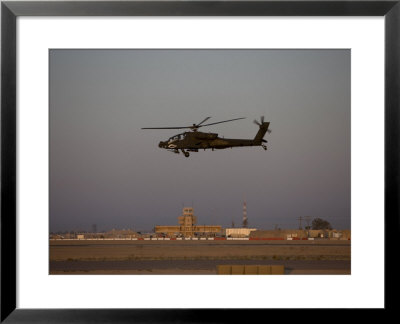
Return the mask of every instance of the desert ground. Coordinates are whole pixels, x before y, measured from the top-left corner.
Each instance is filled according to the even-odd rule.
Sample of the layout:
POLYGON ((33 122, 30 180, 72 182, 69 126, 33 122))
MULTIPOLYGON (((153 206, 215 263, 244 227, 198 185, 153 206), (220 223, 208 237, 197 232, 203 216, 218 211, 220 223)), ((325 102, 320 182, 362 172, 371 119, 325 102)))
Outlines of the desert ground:
POLYGON ((286 274, 351 274, 351 246, 350 241, 333 240, 289 241, 284 240, 274 241, 265 240, 259 241, 138 241, 127 240, 123 241, 113 240, 51 240, 49 247, 49 274, 217 274, 217 265, 227 264, 244 265, 284 265, 286 274))

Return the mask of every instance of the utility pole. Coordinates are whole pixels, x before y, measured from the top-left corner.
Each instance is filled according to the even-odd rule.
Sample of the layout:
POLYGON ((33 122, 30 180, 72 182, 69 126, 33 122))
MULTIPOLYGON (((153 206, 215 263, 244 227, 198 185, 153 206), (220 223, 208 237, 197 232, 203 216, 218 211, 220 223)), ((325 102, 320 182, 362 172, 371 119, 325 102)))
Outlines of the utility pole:
POLYGON ((302 223, 303 217, 301 216, 296 219, 299 220, 299 230, 302 230, 302 223))
POLYGON ((242 224, 244 228, 247 228, 248 224, 247 215, 247 208, 246 201, 244 201, 243 210, 243 222, 242 224))

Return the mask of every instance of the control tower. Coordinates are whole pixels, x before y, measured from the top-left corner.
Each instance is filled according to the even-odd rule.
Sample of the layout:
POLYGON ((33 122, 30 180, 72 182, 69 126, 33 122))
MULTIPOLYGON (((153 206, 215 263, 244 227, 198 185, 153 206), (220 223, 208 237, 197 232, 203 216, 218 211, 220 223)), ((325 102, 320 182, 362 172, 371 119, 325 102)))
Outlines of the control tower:
POLYGON ((155 226, 155 231, 157 234, 161 234, 165 235, 169 237, 173 237, 182 236, 186 238, 195 237, 211 237, 221 233, 222 229, 220 225, 197 225, 197 218, 194 214, 194 210, 193 207, 184 207, 182 211, 182 215, 178 217, 178 226, 155 226))
POLYGON ((180 232, 186 237, 192 237, 194 233, 194 226, 196 225, 197 221, 196 215, 195 217, 194 214, 194 209, 191 207, 184 207, 183 210, 182 216, 178 216, 178 220, 180 227, 180 232))

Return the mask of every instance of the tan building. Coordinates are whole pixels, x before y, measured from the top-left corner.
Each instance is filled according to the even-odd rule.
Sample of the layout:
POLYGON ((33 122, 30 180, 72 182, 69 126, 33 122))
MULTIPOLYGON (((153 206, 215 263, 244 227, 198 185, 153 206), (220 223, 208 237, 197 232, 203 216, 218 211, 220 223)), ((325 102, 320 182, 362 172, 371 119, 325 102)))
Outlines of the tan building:
POLYGON ((256 231, 258 229, 252 228, 226 228, 225 231, 226 238, 227 237, 237 238, 242 237, 249 237, 249 236, 252 231, 256 231))
POLYGON ((328 239, 345 240, 349 240, 351 237, 351 230, 299 230, 295 229, 291 230, 289 229, 287 230, 258 230, 250 232, 250 238, 271 238, 290 239, 323 238, 328 239))
POLYGON ((178 217, 178 226, 155 226, 155 233, 159 234, 163 234, 170 237, 185 236, 183 237, 206 236, 215 236, 216 234, 220 234, 222 229, 221 226, 211 225, 196 225, 197 221, 197 218, 194 214, 194 209, 191 207, 184 207, 183 210, 182 215, 178 217))

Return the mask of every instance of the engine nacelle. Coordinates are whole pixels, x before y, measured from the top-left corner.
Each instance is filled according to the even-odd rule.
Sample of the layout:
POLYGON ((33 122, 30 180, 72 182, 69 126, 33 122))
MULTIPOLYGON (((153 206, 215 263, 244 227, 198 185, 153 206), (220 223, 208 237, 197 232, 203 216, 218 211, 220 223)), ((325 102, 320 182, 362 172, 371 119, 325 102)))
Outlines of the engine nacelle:
POLYGON ((193 134, 196 139, 205 140, 212 140, 217 138, 218 136, 218 134, 216 133, 206 133, 198 132, 193 134))

